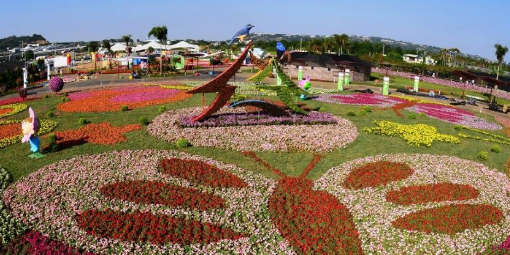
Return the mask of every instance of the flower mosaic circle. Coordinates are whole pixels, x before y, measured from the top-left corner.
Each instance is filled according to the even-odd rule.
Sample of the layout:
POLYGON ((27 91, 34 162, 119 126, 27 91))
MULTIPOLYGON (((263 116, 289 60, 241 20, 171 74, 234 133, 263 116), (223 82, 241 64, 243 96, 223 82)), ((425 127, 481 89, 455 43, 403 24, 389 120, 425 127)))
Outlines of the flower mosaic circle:
POLYGON ((271 220, 267 207, 268 201, 276 185, 274 181, 239 168, 209 159, 177 152, 157 150, 124 151, 80 156, 46 166, 10 186, 3 194, 3 200, 12 210, 13 216, 21 220, 33 230, 50 237, 57 242, 62 242, 85 251, 94 253, 169 254, 214 254, 227 251, 238 254, 295 254, 288 242, 281 237, 271 220))
POLYGON ((442 121, 465 126, 473 128, 489 130, 499 130, 503 128, 500 125, 490 122, 479 117, 470 112, 450 106, 436 104, 424 103, 420 103, 410 107, 404 109, 418 113, 424 113, 428 116, 442 121))
POLYGON ((258 114, 254 114, 254 119, 242 119, 246 114, 245 109, 235 109, 223 108, 217 114, 231 116, 224 119, 219 118, 214 121, 194 124, 189 122, 190 116, 195 116, 201 114, 202 108, 188 108, 163 113, 154 119, 147 129, 150 134, 166 141, 173 142, 182 137, 186 138, 193 146, 213 147, 241 151, 290 151, 294 150, 316 152, 331 151, 335 149, 345 147, 356 139, 358 134, 356 126, 351 121, 325 113, 312 112, 306 117, 294 116, 288 117, 289 119, 258 118, 258 114))
POLYGON ((323 102, 339 104, 360 105, 365 105, 379 107, 383 108, 390 107, 407 102, 407 100, 395 97, 383 96, 385 95, 359 93, 361 94, 344 95, 340 94, 331 94, 319 96, 315 100, 323 102))
MULTIPOLYGON (((450 254, 477 254, 498 245, 505 241, 510 231, 510 206, 507 202, 510 189, 510 182, 504 174, 490 169, 479 163, 448 156, 420 154, 395 154, 391 155, 381 155, 357 159, 328 170, 315 184, 315 189, 324 190, 332 194, 342 203, 348 207, 354 218, 362 245, 363 252, 369 254, 431 254, 435 253, 450 254), (414 171, 403 176, 399 167, 389 171, 372 170, 374 165, 388 164, 404 164, 414 171), (380 185, 372 185, 362 188, 358 185, 350 186, 345 183, 356 183, 357 178, 369 178, 368 174, 380 180, 380 185)), ((383 169, 381 165, 376 169, 383 169)), ((378 180, 372 180, 373 184, 378 180)))
POLYGON ((189 98, 191 95, 185 93, 184 91, 175 89, 168 89, 157 86, 129 85, 124 85, 109 89, 93 90, 73 93, 69 94, 70 101, 60 104, 57 108, 62 111, 69 112, 102 112, 121 111, 121 107, 125 105, 130 109, 134 109, 142 107, 179 101, 189 98))

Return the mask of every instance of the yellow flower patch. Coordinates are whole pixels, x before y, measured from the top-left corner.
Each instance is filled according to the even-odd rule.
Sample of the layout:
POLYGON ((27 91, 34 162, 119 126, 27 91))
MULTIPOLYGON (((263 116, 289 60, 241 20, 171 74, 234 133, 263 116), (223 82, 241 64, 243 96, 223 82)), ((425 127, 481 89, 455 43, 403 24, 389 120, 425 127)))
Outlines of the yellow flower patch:
MULTIPOLYGON (((22 120, 8 120, 6 121, 0 121, 0 126, 5 125, 18 123, 20 124, 19 129, 19 135, 1 138, 0 139, 0 148, 2 148, 15 143, 17 142, 21 142, 23 135, 21 131, 21 124, 22 120)), ((47 133, 53 130, 58 124, 59 123, 51 120, 41 120, 40 123, 40 128, 38 134, 38 135, 42 135, 47 133)))
POLYGON ((449 143, 461 143, 460 139, 454 136, 443 134, 438 133, 436 128, 432 126, 423 124, 406 125, 392 122, 388 121, 373 121, 379 127, 368 128, 364 128, 363 131, 372 134, 380 134, 390 136, 399 137, 404 140, 408 142, 411 146, 425 146, 430 147, 434 141, 437 141, 449 143))
POLYGON ((410 101, 411 102, 421 103, 428 104, 434 104, 447 106, 451 106, 452 105, 442 103, 429 100, 425 99, 410 97, 412 96, 402 95, 388 95, 391 97, 398 98, 410 101))

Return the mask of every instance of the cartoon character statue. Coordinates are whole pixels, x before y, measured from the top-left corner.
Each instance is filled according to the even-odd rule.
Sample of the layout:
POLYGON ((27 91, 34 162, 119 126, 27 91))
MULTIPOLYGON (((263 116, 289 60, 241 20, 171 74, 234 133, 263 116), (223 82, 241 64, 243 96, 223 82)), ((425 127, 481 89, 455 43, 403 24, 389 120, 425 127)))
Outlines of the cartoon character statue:
POLYGON ((31 152, 30 157, 38 158, 43 156, 39 151, 39 147, 40 141, 38 137, 37 138, 37 134, 40 128, 40 124, 39 120, 35 115, 34 111, 30 107, 29 110, 30 117, 29 117, 22 121, 22 130, 23 134, 22 143, 24 143, 29 142, 30 146, 30 150, 31 152))
MULTIPOLYGON (((301 79, 303 80, 299 81, 299 87, 304 90, 306 91, 310 89, 311 85, 310 76, 308 75, 307 74, 306 79, 301 79)), ((299 97, 303 100, 306 99, 306 95, 305 94, 301 94, 301 97, 299 97)))

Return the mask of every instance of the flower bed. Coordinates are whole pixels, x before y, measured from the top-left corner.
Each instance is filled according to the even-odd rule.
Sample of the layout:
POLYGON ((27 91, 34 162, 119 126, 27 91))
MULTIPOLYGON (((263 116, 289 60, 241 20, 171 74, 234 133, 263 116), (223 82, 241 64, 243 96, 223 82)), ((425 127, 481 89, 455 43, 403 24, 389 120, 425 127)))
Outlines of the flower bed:
MULTIPOLYGON (((23 135, 21 131, 21 120, 7 120, 5 121, 0 121, 0 148, 13 144, 17 142, 21 142, 23 135)), ((42 135, 49 132, 55 128, 58 124, 57 122, 50 120, 40 120, 40 129, 37 135, 42 135)))
POLYGON ((449 106, 440 105, 434 104, 417 104, 413 106, 405 109, 407 110, 419 113, 424 113, 428 116, 445 122, 462 125, 469 127, 482 129, 493 130, 498 130, 502 128, 502 127, 494 123, 485 120, 481 118, 474 115, 473 113, 453 107, 449 106))
POLYGON ((158 86, 127 85, 109 89, 94 90, 72 93, 68 96, 71 101, 59 105, 57 108, 62 111, 69 112, 102 112, 121 111, 121 106, 126 105, 130 109, 134 109, 152 105, 162 104, 171 102, 180 101, 190 97, 191 96, 180 90, 162 88, 158 86))
POLYGON ((133 131, 142 129, 142 125, 134 124, 117 127, 113 127, 109 122, 104 122, 100 123, 87 124, 87 125, 75 130, 70 130, 59 132, 55 132, 57 139, 56 143, 60 146, 70 146, 85 143, 99 144, 106 145, 110 145, 118 143, 127 141, 127 139, 124 135, 125 133, 133 131))
POLYGON ((65 243, 78 249, 96 253, 133 254, 214 254, 227 252, 246 254, 294 254, 288 242, 282 239, 271 220, 267 205, 276 183, 271 180, 236 167, 205 158, 172 151, 158 150, 146 150, 134 151, 126 150, 95 155, 85 155, 61 161, 44 167, 10 186, 4 193, 3 199, 12 210, 13 216, 27 224, 33 230, 49 236, 56 241, 65 243), (101 188, 119 182, 137 181, 161 182, 185 188, 192 188, 222 198, 225 202, 224 207, 205 211, 191 209, 187 207, 139 203, 108 197, 101 192, 101 188), (175 158, 198 161, 218 168, 241 179, 248 186, 242 187, 214 187, 197 184, 194 179, 188 180, 163 173, 158 169, 160 159, 175 158), (139 231, 129 232, 130 226, 139 231))
POLYGON ((381 161, 379 162, 369 163, 358 167, 352 170, 345 180, 342 184, 344 188, 357 190, 366 188, 370 187, 374 187, 383 186, 391 182, 399 181, 405 179, 411 175, 412 175, 413 171, 407 164, 403 163, 398 163, 386 161, 381 161))
POLYGON ((95 255, 94 253, 86 252, 82 252, 77 249, 66 244, 62 242, 52 240, 48 237, 36 231, 30 231, 14 239, 9 245, 0 250, 0 253, 5 254, 11 254, 40 255, 47 254, 70 255, 95 255))
POLYGON ((471 186, 466 184, 438 183, 439 184, 422 185, 405 187, 399 190, 392 190, 386 194, 386 201, 402 205, 424 204, 432 202, 453 201, 467 200, 476 198, 479 194, 478 190, 471 186))
POLYGON ((14 97, 16 98, 12 98, 1 100, 0 101, 0 106, 2 105, 15 104, 20 103, 24 103, 28 101, 39 99, 42 97, 36 97, 26 98, 24 99, 20 97, 14 97))
POLYGON ((207 193, 201 192, 196 189, 167 184, 163 182, 153 181, 146 181, 137 180, 133 181, 127 181, 114 183, 103 186, 100 190, 102 195, 114 199, 118 199, 140 204, 156 204, 176 207, 183 206, 191 209, 206 210, 221 208, 225 206, 224 200, 220 197, 207 193))
POLYGON ((437 141, 449 143, 459 143, 461 142, 457 137, 449 135, 437 133, 437 129, 435 127, 423 124, 406 125, 387 121, 373 121, 379 127, 368 128, 364 128, 363 131, 371 134, 375 134, 399 137, 404 140, 409 144, 413 146, 425 146, 430 147, 434 141, 437 141))
POLYGON ((315 189, 326 190, 333 195, 351 211, 361 240, 363 252, 367 254, 434 254, 439 252, 443 254, 478 254, 503 242, 510 232, 510 205, 507 203, 510 181, 505 175, 475 162, 447 156, 420 154, 392 154, 356 159, 329 170, 315 183, 315 189), (433 201, 423 204, 401 205, 387 201, 387 194, 395 190, 400 190, 410 187, 433 185, 439 181, 470 186, 479 191, 479 195, 464 199, 433 201), (351 174, 356 169, 364 165, 383 161, 407 164, 414 172, 408 178, 383 185, 361 189, 349 189, 341 185, 351 174), (415 216, 422 223, 408 230, 403 223, 412 224, 411 218, 415 216))
POLYGON ((159 162, 158 166, 161 172, 172 176, 176 178, 184 179, 199 185, 214 187, 237 188, 244 188, 248 186, 242 179, 226 171, 224 171, 213 165, 205 163, 201 161, 189 159, 170 158, 168 159, 163 159, 159 162))
POLYGON ((289 111, 289 116, 276 117, 263 113, 252 112, 250 113, 235 113, 217 114, 213 115, 202 121, 193 122, 194 115, 183 116, 179 121, 179 126, 183 128, 188 127, 216 127, 239 126, 266 125, 313 125, 336 124, 338 119, 329 113, 316 112, 312 112, 308 115, 299 115, 301 114, 292 115, 289 111))
POLYGON ((485 137, 469 135, 468 134, 460 133, 458 135, 459 137, 472 139, 477 140, 481 140, 489 142, 498 143, 503 144, 510 145, 510 139, 507 138, 499 135, 490 133, 486 131, 476 129, 463 126, 460 128, 472 131, 489 137, 490 138, 485 137))
POLYGON ((389 107, 395 106, 395 105, 407 102, 407 100, 402 99, 398 98, 374 94, 369 94, 362 93, 358 94, 347 95, 337 94, 332 94, 320 96, 314 99, 323 102, 339 104, 360 105, 366 105, 384 108, 389 107))
POLYGON ((22 111, 27 109, 29 107, 25 104, 10 104, 6 105, 0 105, 0 118, 1 118, 13 115, 18 113, 22 111))
POLYGON ((392 222, 393 227, 400 229, 412 230, 429 234, 430 233, 436 233, 454 235, 462 232, 468 229, 477 229, 487 225, 494 225, 500 223, 503 218, 502 212, 497 208, 491 205, 481 204, 483 205, 459 204, 453 205, 446 205, 438 207, 426 209, 418 212, 415 212, 399 218, 392 222))
MULTIPOLYGON (((193 128, 181 128, 179 122, 183 116, 190 116, 197 115, 201 112, 201 108, 189 108, 173 111, 168 111, 157 117, 153 121, 148 127, 148 132, 152 135, 170 142, 175 142, 179 137, 184 137, 194 146, 213 147, 241 151, 290 151, 294 150, 301 151, 331 151, 337 148, 344 147, 355 140, 357 136, 357 130, 355 125, 350 121, 336 117, 331 117, 336 119, 336 124, 320 125, 268 125, 246 126, 215 127, 193 128)), ((217 113, 220 114, 245 113, 244 109, 230 109, 224 108, 217 113)))

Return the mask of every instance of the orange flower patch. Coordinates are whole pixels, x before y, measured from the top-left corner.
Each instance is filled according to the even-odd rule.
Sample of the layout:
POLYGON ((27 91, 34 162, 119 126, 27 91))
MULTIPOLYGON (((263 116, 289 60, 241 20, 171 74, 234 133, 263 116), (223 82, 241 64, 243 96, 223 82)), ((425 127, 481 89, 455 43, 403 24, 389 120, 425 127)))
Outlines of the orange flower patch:
POLYGON ((498 224, 503 218, 502 212, 497 208, 491 205, 483 204, 474 205, 468 204, 461 204, 457 205, 448 205, 424 210, 409 214, 396 220, 392 224, 395 228, 411 230, 427 233, 436 233, 453 235, 461 232, 467 229, 475 229, 480 228, 486 225, 498 224))
POLYGON ((19 123, 14 123, 10 124, 0 125, 0 140, 11 137, 20 135, 21 133, 22 135, 21 124, 19 123))
POLYGON ((369 163, 356 168, 349 174, 343 184, 344 188, 352 189, 356 190, 371 187, 383 186, 391 182, 402 180, 410 176, 414 172, 408 165, 404 163, 400 163, 385 161, 378 161, 380 162, 369 163))
POLYGON ((452 201, 467 200, 475 198, 479 195, 479 191, 473 187, 469 185, 446 183, 415 186, 409 186, 396 191, 392 190, 386 194, 386 201, 402 205, 423 204, 431 202, 452 201))
POLYGON ((106 112, 121 111, 121 106, 126 105, 130 109, 134 109, 153 105, 162 104, 184 100, 192 96, 182 91, 162 88, 155 86, 148 87, 146 86, 126 86, 113 89, 95 90, 84 92, 73 93, 69 95, 71 101, 57 105, 59 110, 67 112, 106 112))
POLYGON ((3 108, 5 109, 0 109, 0 116, 4 115, 4 114, 8 115, 7 114, 12 112, 14 110, 10 108, 3 108))
POLYGON ((403 117, 404 115, 399 111, 402 109, 414 106, 416 103, 417 102, 409 101, 407 102, 402 103, 392 106, 393 111, 395 112, 397 116, 403 117))
POLYGON ((119 127, 112 127, 110 123, 106 122, 97 124, 89 124, 85 126, 75 130, 71 130, 60 132, 56 132, 55 134, 57 138, 57 144, 61 147, 76 145, 85 143, 89 143, 106 145, 110 145, 126 141, 127 139, 123 134, 129 132, 136 130, 140 130, 143 126, 136 124, 127 125, 119 127))

